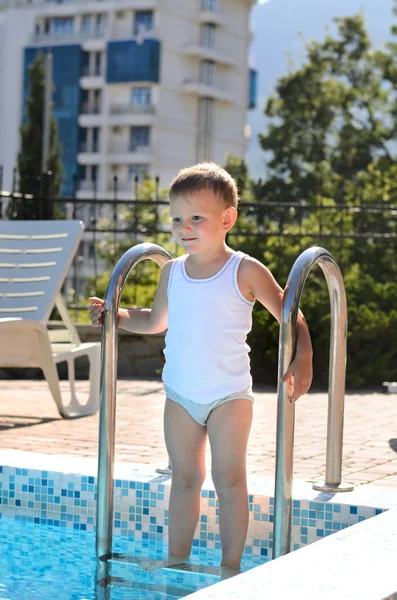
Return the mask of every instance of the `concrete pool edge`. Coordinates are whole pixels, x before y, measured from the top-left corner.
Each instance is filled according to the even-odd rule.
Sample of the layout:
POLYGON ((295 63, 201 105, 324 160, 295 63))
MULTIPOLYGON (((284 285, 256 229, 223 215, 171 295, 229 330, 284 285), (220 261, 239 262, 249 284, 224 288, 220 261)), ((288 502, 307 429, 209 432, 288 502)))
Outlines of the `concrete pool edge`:
POLYGON ((397 600, 397 508, 387 512, 365 521, 356 524, 340 532, 297 550, 289 554, 250 570, 230 580, 223 581, 186 597, 192 600, 238 599, 260 600, 264 598, 304 600, 332 599, 336 598, 346 600, 397 600))

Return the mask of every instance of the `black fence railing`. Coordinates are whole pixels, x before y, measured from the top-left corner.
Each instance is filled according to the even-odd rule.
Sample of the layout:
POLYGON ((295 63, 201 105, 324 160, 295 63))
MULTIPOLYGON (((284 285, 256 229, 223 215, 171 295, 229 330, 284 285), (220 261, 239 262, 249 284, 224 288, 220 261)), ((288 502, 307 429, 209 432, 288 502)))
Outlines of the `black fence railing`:
MULTIPOLYGON (((239 218, 234 228, 228 235, 228 242, 233 247, 242 247, 255 254, 256 248, 262 252, 272 245, 273 252, 282 260, 288 246, 293 245, 295 254, 314 244, 322 245, 336 254, 339 263, 343 269, 346 250, 354 243, 357 257, 365 257, 367 251, 376 249, 378 272, 391 272, 397 276, 397 268, 390 265, 390 251, 397 256, 397 205, 308 205, 304 202, 291 204, 270 202, 248 202, 241 200, 239 207, 239 218)), ((158 180, 155 186, 154 199, 140 198, 138 183, 133 191, 135 199, 125 200, 118 197, 117 188, 117 177, 115 177, 113 191, 110 198, 102 199, 95 196, 89 199, 73 197, 53 198, 24 195, 14 191, 0 191, 0 219, 80 219, 85 225, 84 238, 73 264, 69 283, 74 291, 68 299, 69 306, 77 309, 79 297, 85 297, 87 280, 96 281, 101 272, 110 270, 119 257, 118 252, 140 241, 149 241, 162 244, 169 243, 171 252, 174 247, 171 242, 170 225, 166 200, 158 199, 158 180)))
MULTIPOLYGON (((276 237, 325 239, 366 238, 385 240, 397 238, 397 205, 309 205, 305 203, 261 202, 248 202, 241 200, 239 206, 239 219, 229 235, 257 237, 269 236, 276 237)), ((168 206, 168 200, 142 198, 124 199, 113 197, 112 199, 64 197, 60 198, 42 198, 16 192, 0 191, 0 220, 66 219, 70 218, 83 220, 86 232, 129 233, 168 233, 170 229, 168 222, 160 217, 168 206), (145 209, 151 214, 142 219, 142 213, 145 209), (124 215, 126 210, 129 214, 128 218, 124 215)))

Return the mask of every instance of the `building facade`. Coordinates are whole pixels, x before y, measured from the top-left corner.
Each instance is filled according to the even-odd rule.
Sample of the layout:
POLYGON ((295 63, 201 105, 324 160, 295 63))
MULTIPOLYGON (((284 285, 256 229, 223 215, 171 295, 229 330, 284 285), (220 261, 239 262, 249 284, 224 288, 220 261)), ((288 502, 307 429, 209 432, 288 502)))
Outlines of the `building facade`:
POLYGON ((3 188, 9 189, 19 147, 19 128, 28 87, 29 66, 39 51, 53 54, 54 111, 63 148, 65 179, 63 194, 69 196, 77 190, 79 198, 112 198, 115 175, 117 180, 118 197, 132 197, 135 176, 158 177, 165 188, 180 168, 206 159, 224 164, 229 153, 243 158, 249 140, 246 123, 247 110, 255 105, 255 71, 249 68, 250 12, 253 0, 24 0, 0 0, 0 163, 3 167, 3 188))

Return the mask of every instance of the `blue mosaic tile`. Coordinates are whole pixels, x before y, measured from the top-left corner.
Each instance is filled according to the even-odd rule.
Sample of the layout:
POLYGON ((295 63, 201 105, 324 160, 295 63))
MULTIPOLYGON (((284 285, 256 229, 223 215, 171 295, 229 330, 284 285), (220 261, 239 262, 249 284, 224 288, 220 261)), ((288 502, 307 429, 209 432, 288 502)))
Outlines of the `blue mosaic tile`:
MULTIPOLYGON (((87 475, 81 476, 29 469, 17 469, 3 466, 0 479, 0 502, 3 510, 16 517, 28 519, 35 523, 58 523, 58 526, 84 531, 94 531, 96 503, 95 478, 87 475)), ((115 506, 114 525, 116 534, 131 538, 137 535, 146 540, 154 539, 165 542, 167 538, 169 485, 163 483, 115 478, 115 506)), ((292 547, 300 547, 354 524, 384 511, 379 506, 372 508, 355 504, 351 506, 332 502, 319 502, 310 500, 294 499, 292 514, 292 547)), ((272 524, 274 520, 274 499, 260 494, 249 494, 250 522, 248 536, 250 543, 246 545, 259 553, 259 549, 265 549, 271 556, 272 544, 272 524)), ((201 496, 202 512, 196 534, 199 548, 220 547, 219 524, 219 504, 213 489, 204 489, 201 496)))

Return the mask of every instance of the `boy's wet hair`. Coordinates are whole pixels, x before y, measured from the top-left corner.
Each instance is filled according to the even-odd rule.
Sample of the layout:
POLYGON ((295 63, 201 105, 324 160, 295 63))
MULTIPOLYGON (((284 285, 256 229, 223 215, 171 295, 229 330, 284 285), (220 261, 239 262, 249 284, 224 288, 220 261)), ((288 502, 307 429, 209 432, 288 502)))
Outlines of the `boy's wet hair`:
POLYGON ((193 166, 181 170, 171 184, 169 191, 169 199, 173 200, 177 198, 189 195, 204 189, 208 189, 221 198, 226 207, 232 207, 237 208, 238 202, 238 190, 235 181, 227 171, 214 163, 206 163, 197 164, 193 166))

